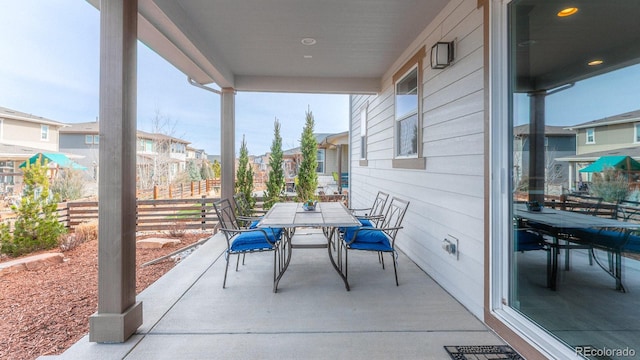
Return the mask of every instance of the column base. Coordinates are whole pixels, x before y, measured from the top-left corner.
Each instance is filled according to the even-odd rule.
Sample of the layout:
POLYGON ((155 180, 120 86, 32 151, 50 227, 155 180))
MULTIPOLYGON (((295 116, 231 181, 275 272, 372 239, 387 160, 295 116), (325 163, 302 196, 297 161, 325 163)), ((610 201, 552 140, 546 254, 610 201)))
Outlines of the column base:
POLYGON ((89 342, 108 343, 121 343, 126 341, 142 324, 142 302, 137 302, 121 314, 110 314, 96 313, 90 317, 89 322, 90 327, 89 342))

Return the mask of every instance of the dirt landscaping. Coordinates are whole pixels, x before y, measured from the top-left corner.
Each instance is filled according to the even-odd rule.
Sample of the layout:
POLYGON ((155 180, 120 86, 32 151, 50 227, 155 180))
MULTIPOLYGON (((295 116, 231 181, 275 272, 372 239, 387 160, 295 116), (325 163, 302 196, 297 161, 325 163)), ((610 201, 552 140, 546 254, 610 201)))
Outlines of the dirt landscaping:
MULTIPOLYGON (((35 359, 40 356, 57 354, 61 353, 89 332, 88 318, 97 310, 97 246, 98 242, 95 240, 80 244, 77 248, 64 252, 65 262, 44 268, 0 276, 0 359, 35 359)), ((207 233, 187 233, 180 239, 181 243, 176 246, 156 249, 150 248, 138 248, 136 258, 137 266, 136 283, 137 293, 139 293, 167 272, 176 264, 175 260, 168 259, 153 265, 141 267, 143 263, 153 260, 211 235, 207 233)), ((53 252, 61 251, 55 248, 53 252)))

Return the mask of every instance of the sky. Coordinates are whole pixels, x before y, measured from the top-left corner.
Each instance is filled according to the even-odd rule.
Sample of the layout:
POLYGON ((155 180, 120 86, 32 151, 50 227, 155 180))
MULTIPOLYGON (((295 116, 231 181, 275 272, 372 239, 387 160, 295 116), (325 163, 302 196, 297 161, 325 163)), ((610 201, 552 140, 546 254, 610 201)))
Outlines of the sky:
MULTIPOLYGON (((96 121, 99 113, 99 11, 84 0, 0 0, 0 106, 65 123, 96 121)), ((161 132, 189 141, 194 148, 203 149, 210 155, 220 154, 220 95, 189 85, 185 75, 139 41, 138 46, 138 74, 137 123, 139 130, 153 131, 153 119, 160 116, 169 126, 161 132)), ((262 93, 238 92, 235 99, 236 115, 236 154, 239 150, 241 138, 245 135, 249 154, 260 155, 269 151, 273 138, 273 125, 276 118, 280 121, 284 149, 298 147, 305 120, 306 111, 310 109, 314 117, 316 133, 337 133, 349 130, 349 100, 347 95, 262 93)))

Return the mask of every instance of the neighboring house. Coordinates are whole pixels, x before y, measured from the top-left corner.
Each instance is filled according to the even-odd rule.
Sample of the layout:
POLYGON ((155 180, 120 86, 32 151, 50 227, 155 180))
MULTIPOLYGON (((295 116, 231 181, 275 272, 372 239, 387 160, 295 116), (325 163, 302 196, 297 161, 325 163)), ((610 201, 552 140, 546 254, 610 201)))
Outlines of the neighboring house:
MULTIPOLYGON (((322 133, 314 134, 318 145, 317 159, 318 165, 317 170, 319 187, 339 187, 334 177, 334 173, 347 175, 345 181, 348 176, 349 152, 348 139, 349 141, 348 131, 338 133, 322 133)), ((284 150, 283 153, 285 176, 288 182, 292 182, 297 173, 301 158, 301 152, 300 147, 284 150)), ((347 188, 346 183, 342 188, 347 188)))
POLYGON ((96 119, 96 121, 80 123, 73 123, 61 130, 59 144, 61 150, 70 153, 82 156, 75 162, 87 168, 87 171, 93 179, 98 179, 99 159, 99 123, 96 119))
POLYGON ((592 172, 581 172, 579 171, 603 156, 615 156, 626 155, 640 162, 640 110, 637 110, 579 124, 564 128, 576 133, 576 154, 572 156, 565 155, 559 160, 569 162, 569 181, 572 189, 579 189, 582 184, 591 182, 592 172))
POLYGON ((604 152, 636 145, 640 145, 640 110, 629 112, 583 123, 566 128, 576 132, 576 155, 580 155, 598 152, 604 152))
POLYGON ((0 106, 0 192, 17 190, 14 186, 20 187, 22 180, 22 173, 19 167, 21 163, 38 153, 59 153, 59 130, 68 125, 56 121, 6 108, 0 106))
MULTIPOLYGON (((547 192, 552 192, 559 195, 563 193, 563 189, 569 189, 569 164, 565 161, 558 160, 558 158, 575 155, 576 151, 576 136, 575 132, 560 126, 545 126, 544 148, 547 192)), ((514 141, 513 168, 514 179, 514 183, 520 186, 524 186, 528 179, 530 164, 530 126, 527 124, 515 126, 513 131, 514 141)))
POLYGON ((158 184, 167 184, 172 182, 179 173, 186 170, 187 154, 187 147, 189 142, 178 138, 167 135, 155 133, 150 133, 139 130, 137 132, 138 178, 140 187, 145 188, 158 184))
POLYGON ((208 156, 205 151, 204 149, 196 149, 190 146, 186 146, 186 159, 189 160, 196 160, 197 164, 202 164, 202 162, 208 162, 208 156))

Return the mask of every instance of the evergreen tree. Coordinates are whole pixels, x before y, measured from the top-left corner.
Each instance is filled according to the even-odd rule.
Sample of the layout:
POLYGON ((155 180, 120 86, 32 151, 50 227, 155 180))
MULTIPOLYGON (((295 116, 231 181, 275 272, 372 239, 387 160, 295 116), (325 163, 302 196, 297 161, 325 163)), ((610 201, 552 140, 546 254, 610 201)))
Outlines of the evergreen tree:
POLYGON ((214 160, 213 164, 211 166, 213 171, 214 177, 214 179, 217 179, 221 177, 221 165, 219 161, 218 160, 214 160))
POLYGON ((201 176, 203 180, 207 180, 215 178, 214 177, 214 172, 212 167, 210 166, 205 162, 203 162, 200 170, 201 176))
POLYGON ((264 208, 267 209, 271 208, 275 203, 281 201, 281 197, 285 186, 285 180, 283 168, 283 161, 282 138, 280 132, 280 123, 276 118, 274 122, 274 138, 271 147, 271 153, 269 161, 270 170, 266 188, 264 204, 264 208))
POLYGON ((193 160, 190 160, 187 164, 187 174, 188 172, 189 181, 199 181, 202 179, 201 176, 200 171, 197 166, 193 160))
POLYGON ((314 133, 314 119, 311 111, 309 109, 306 114, 306 120, 301 139, 301 148, 302 158, 298 174, 297 195, 297 201, 302 202, 315 199, 315 191, 318 185, 317 168, 317 142, 314 133))
POLYGON ((243 137, 240 149, 240 154, 237 172, 236 173, 236 180, 235 187, 236 193, 243 193, 250 207, 253 208, 256 202, 255 198, 252 196, 253 190, 253 168, 249 162, 249 154, 244 134, 243 137))
MULTIPOLYGON (((58 196, 51 193, 49 183, 47 161, 43 165, 40 157, 33 165, 28 163, 23 172, 24 191, 19 205, 11 207, 18 216, 14 225, 13 239, 6 234, 0 237, 1 244, 0 251, 11 256, 18 256, 39 250, 55 248, 58 244, 58 239, 65 231, 64 225, 58 221, 56 212, 58 196)), ((4 227, 3 232, 8 229, 4 227)))

